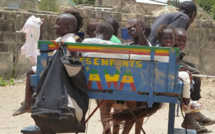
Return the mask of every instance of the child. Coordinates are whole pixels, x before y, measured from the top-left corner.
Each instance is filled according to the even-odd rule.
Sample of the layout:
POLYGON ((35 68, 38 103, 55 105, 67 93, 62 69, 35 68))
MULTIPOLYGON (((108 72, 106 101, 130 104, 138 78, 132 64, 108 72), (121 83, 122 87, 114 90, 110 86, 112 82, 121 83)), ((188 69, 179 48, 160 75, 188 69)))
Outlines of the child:
POLYGON ((146 27, 143 27, 148 25, 144 24, 145 23, 137 19, 132 19, 128 21, 126 25, 126 28, 127 26, 129 36, 131 37, 133 41, 128 44, 129 45, 139 45, 146 46, 150 46, 152 45, 148 42, 147 38, 149 30, 147 30, 146 34, 145 31, 146 27))
POLYGON ((105 18, 105 22, 106 22, 110 24, 111 24, 114 29, 114 33, 111 38, 110 41, 114 43, 118 43, 121 44, 121 41, 117 38, 119 26, 119 24, 117 20, 114 18, 110 17, 106 19, 105 18))
MULTIPOLYGON (((55 30, 54 31, 57 37, 58 37, 55 41, 73 42, 76 42, 74 38, 75 34, 74 33, 76 32, 77 22, 76 18, 71 14, 67 13, 62 13, 64 14, 60 14, 57 18, 54 27, 55 30)), ((31 110, 31 103, 33 91, 31 86, 30 83, 30 75, 36 73, 34 72, 33 71, 31 67, 28 72, 26 74, 26 88, 25 99, 22 105, 13 115, 14 116, 16 116, 22 114, 26 112, 30 112, 31 110)))
POLYGON ((94 38, 96 36, 95 32, 96 34, 96 27, 98 26, 99 22, 97 19, 90 19, 87 23, 87 29, 86 33, 88 34, 90 38, 94 38))
MULTIPOLYGON (((117 44, 110 41, 109 41, 111 38, 114 32, 114 30, 112 26, 108 23, 106 22, 102 22, 104 23, 100 23, 97 27, 96 30, 96 34, 95 38, 92 38, 84 39, 82 43, 86 43, 99 44, 116 45, 117 45, 117 44)), ((91 57, 108 58, 119 58, 124 59, 128 58, 128 55, 120 54, 111 54, 105 53, 107 54, 101 53, 88 52, 86 53, 82 53, 82 56, 85 57, 91 57)))
MULTIPOLYGON (((156 37, 157 35, 158 43, 160 43, 156 46, 169 47, 173 47, 173 46, 175 43, 175 29, 172 27, 168 25, 161 25, 157 30, 156 37)), ((179 78, 183 80, 184 85, 183 96, 185 105, 188 105, 189 104, 189 100, 186 100, 190 98, 190 81, 189 74, 187 72, 183 71, 179 71, 179 78)))
POLYGON ((65 11, 64 12, 64 13, 68 13, 74 15, 77 21, 77 27, 75 33, 76 35, 74 37, 77 43, 78 42, 82 42, 82 40, 78 35, 78 34, 80 30, 83 26, 84 23, 83 18, 79 12, 78 11, 78 10, 71 8, 73 9, 69 9, 65 11))
MULTIPOLYGON (((179 47, 182 54, 182 51, 186 46, 187 35, 186 30, 185 30, 181 28, 177 28, 175 29, 176 33, 176 42, 174 46, 175 47, 179 47)), ((206 117, 201 113, 199 112, 201 111, 195 111, 193 114, 194 117, 197 122, 199 122, 200 125, 205 126, 211 125, 215 123, 215 121, 211 119, 206 117)), ((199 71, 198 70, 191 66, 189 66, 189 63, 185 62, 184 64, 182 60, 182 58, 179 63, 184 66, 188 68, 188 70, 192 72, 193 73, 197 72, 199 71), (196 69, 197 71, 195 71, 196 69)), ((191 99, 192 97, 192 91, 191 93, 191 99)), ((195 81, 197 79, 194 79, 194 83, 195 81)), ((195 91, 195 86, 194 88, 195 91)), ((195 83, 193 84, 195 85, 195 83)))
MULTIPOLYGON (((192 115, 192 112, 195 111, 200 110, 202 107, 202 105, 196 101, 194 101, 190 100, 190 81, 191 83, 190 77, 188 72, 183 69, 180 69, 183 71, 179 71, 179 80, 180 78, 183 82, 183 101, 182 108, 185 113, 185 118, 183 124, 182 122, 182 127, 184 128, 191 129, 195 129, 198 131, 196 132, 208 131, 208 130, 197 123, 192 115)), ((174 28, 168 25, 161 25, 157 30, 156 34, 158 41, 159 44, 156 46, 169 47, 173 47, 173 46, 175 43, 176 37, 176 33, 174 28)), ((177 45, 179 45, 178 43, 177 45)), ((178 36, 177 37, 178 39, 178 36)))

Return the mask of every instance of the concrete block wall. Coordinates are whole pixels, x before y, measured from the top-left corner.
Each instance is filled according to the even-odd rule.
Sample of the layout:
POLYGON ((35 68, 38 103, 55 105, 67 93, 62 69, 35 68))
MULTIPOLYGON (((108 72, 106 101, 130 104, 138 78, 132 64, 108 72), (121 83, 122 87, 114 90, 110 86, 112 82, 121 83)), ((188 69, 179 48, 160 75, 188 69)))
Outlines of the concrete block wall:
POLYGON ((214 60, 215 54, 215 21, 206 21, 196 20, 195 23, 195 25, 190 27, 188 30, 188 40, 187 45, 184 51, 186 53, 185 60, 194 63, 199 70, 201 70, 202 73, 205 73, 211 75, 215 75, 215 68, 214 70, 215 62, 215 58, 214 60))
MULTIPOLYGON (((34 15, 31 13, 26 13, 7 11, 0 11, 0 77, 6 75, 10 74, 14 70, 17 74, 22 75, 26 72, 27 69, 31 64, 24 56, 20 54, 20 47, 24 44, 25 40, 25 34, 16 33, 15 31, 21 29, 28 17, 34 15)), ((188 39, 186 49, 183 51, 186 53, 185 60, 189 61, 195 64, 198 69, 207 74, 211 75, 215 75, 215 69, 213 69, 215 65, 215 59, 214 61, 215 53, 215 21, 204 21, 196 20, 194 25, 191 26, 188 31, 188 39)), ((99 11, 84 9, 79 9, 84 18, 84 25, 81 31, 85 31, 86 27, 86 23, 89 18, 98 18, 101 22, 107 17, 114 17, 119 20, 120 27, 124 27, 128 19, 134 18, 138 18, 151 24, 155 18, 155 17, 149 15, 145 15, 128 13, 127 14, 123 13, 117 13, 111 12, 99 11)), ((56 15, 34 14, 37 17, 44 18, 45 21, 42 30, 43 36, 43 40, 48 40, 55 39, 54 31, 53 27, 56 19, 56 15)), ((121 37, 121 33, 119 29, 118 36, 121 37)), ((86 34, 85 38, 89 37, 86 34)))
POLYGON ((32 9, 37 9, 37 4, 38 4, 36 0, 35 1, 33 0, 1 0, 0 3, 0 7, 8 7, 8 5, 13 4, 18 4, 19 8, 19 9, 23 9, 27 10, 32 9))
POLYGON ((10 11, 0 11, 0 77, 4 76, 5 77, 12 77, 13 75, 18 76, 18 75, 22 75, 25 73, 29 66, 33 65, 32 64, 24 55, 21 55, 21 48, 25 42, 25 34, 23 33, 18 33, 15 31, 20 30, 21 30, 24 25, 26 21, 31 15, 36 15, 34 16, 42 18, 45 20, 44 25, 42 29, 43 33, 43 39, 46 40, 54 39, 55 37, 53 31, 53 26, 55 22, 56 15, 50 15, 36 14, 26 12, 10 11))

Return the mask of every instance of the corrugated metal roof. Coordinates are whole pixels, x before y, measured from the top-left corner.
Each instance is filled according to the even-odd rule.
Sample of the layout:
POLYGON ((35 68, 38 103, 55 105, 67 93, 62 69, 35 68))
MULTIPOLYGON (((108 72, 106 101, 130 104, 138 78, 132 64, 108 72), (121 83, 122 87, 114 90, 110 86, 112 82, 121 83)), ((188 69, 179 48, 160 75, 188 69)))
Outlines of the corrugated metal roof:
POLYGON ((162 5, 168 5, 163 3, 164 2, 158 2, 147 0, 136 0, 137 3, 144 3, 149 4, 162 5))
MULTIPOLYGON (((136 0, 136 2, 141 3, 153 4, 160 5, 168 5, 164 3, 167 3, 168 0, 136 0)), ((188 1, 193 1, 191 0, 179 0, 179 2, 188 1)))

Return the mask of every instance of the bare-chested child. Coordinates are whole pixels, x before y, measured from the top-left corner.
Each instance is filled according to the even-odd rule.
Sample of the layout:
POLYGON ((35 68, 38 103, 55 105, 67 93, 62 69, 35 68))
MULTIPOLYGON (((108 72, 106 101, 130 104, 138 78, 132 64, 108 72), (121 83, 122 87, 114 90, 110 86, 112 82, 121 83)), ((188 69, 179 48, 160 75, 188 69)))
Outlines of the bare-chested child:
MULTIPOLYGON (((199 124, 203 126, 207 126, 210 125, 215 124, 215 121, 211 119, 206 117, 198 110, 199 111, 195 111, 190 114, 186 115, 185 121, 184 121, 182 125, 182 127, 187 127, 185 126, 185 122, 186 120, 190 120, 188 121, 186 122, 193 121, 189 118, 194 118, 198 123, 199 121, 199 124)), ((181 28, 177 28, 175 29, 176 37, 176 42, 174 46, 175 47, 179 47, 182 54, 182 50, 186 47, 187 38, 187 34, 186 30, 185 30, 181 28)), ((204 128, 203 128, 198 131, 203 132, 209 132, 211 131, 204 128)), ((192 69, 191 70, 191 72, 195 71, 196 69, 192 67, 188 67, 188 70, 192 69)), ((194 83, 195 85, 195 81, 194 79, 194 83)), ((184 64, 182 64, 182 65, 186 65, 184 64)), ((186 67, 189 65, 185 66, 186 67)), ((181 61, 180 63, 181 65, 181 61)), ((189 127, 191 127, 190 125, 189 127)), ((197 125, 198 127, 198 124, 197 125)))
MULTIPOLYGON (((74 38, 75 34, 74 33, 76 32, 77 22, 76 18, 71 14, 67 13, 62 13, 64 14, 60 14, 57 18, 54 26, 54 30, 55 34, 59 37, 54 41, 74 42, 76 42, 74 38)), ((14 116, 16 116, 22 114, 26 112, 30 112, 31 110, 31 104, 33 91, 31 86, 30 83, 30 75, 36 73, 34 72, 33 71, 31 67, 30 69, 26 74, 26 84, 25 95, 25 99, 22 105, 13 115, 14 116)))

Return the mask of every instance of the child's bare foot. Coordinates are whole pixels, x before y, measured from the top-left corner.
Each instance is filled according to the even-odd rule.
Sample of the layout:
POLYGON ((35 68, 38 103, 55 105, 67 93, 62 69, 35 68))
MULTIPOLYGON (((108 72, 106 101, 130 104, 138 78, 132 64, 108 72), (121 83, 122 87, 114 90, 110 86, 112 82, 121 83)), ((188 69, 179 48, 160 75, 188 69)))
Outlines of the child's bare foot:
POLYGON ((204 126, 208 126, 214 124, 215 124, 215 120, 213 120, 204 116, 202 113, 198 112, 194 113, 193 112, 194 117, 197 122, 199 122, 200 125, 204 126))
POLYGON ((24 113, 32 111, 31 110, 31 109, 30 105, 28 105, 25 103, 23 103, 21 107, 15 112, 14 111, 13 116, 16 116, 24 113))

